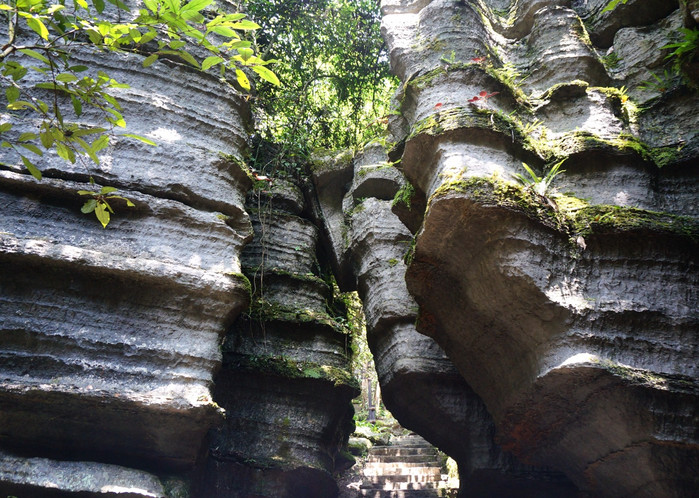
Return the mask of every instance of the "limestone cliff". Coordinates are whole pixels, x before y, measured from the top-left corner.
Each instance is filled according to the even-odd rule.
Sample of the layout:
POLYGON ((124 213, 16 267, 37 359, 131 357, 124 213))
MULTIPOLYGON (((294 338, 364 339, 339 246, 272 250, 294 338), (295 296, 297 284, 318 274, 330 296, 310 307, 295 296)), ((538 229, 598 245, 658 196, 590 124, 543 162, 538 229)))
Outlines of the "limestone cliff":
POLYGON ((665 63, 663 47, 684 23, 696 30, 696 22, 673 2, 629 1, 605 13, 606 1, 521 1, 517 2, 383 1, 383 30, 389 46, 393 71, 402 79, 391 129, 402 145, 393 153, 407 179, 426 204, 407 269, 407 288, 419 306, 418 331, 435 339, 493 417, 502 447, 525 463, 550 467, 565 473, 580 491, 596 496, 691 496, 698 484, 693 469, 699 460, 696 437, 697 405, 697 263, 699 227, 696 220, 698 125, 696 81, 676 78, 665 87, 648 83, 678 70, 665 63))
POLYGON ((213 434, 206 470, 197 489, 197 496, 247 497, 252 495, 274 497, 335 496, 338 490, 331 474, 353 463, 342 451, 354 426, 351 399, 359 394, 358 386, 350 372, 350 339, 345 330, 328 313, 328 304, 332 299, 332 289, 319 276, 320 268, 316 257, 318 236, 317 227, 303 216, 304 200, 300 190, 294 184, 276 180, 272 185, 259 184, 248 199, 247 206, 252 218, 255 237, 242 253, 243 269, 253 283, 253 305, 230 328, 223 345, 223 368, 217 377, 214 398, 228 413, 225 424, 213 434))
MULTIPOLYGON (((247 99, 213 75, 167 60, 142 68, 143 56, 75 51, 74 60, 131 85, 119 91, 129 132, 157 141, 157 148, 123 137, 112 137, 109 148, 100 151, 100 165, 71 164, 55 155, 45 155, 39 164, 44 180, 35 180, 11 151, 3 154, 0 170, 0 481, 1 496, 187 496, 191 487, 194 496, 247 496, 253 492, 267 496, 331 495, 337 491, 330 473, 349 463, 340 451, 352 427, 350 399, 358 393, 347 368, 349 343, 345 331, 326 314, 326 301, 332 297, 327 284, 317 276, 316 250, 317 229, 300 215, 304 198, 288 184, 275 199, 246 198, 254 183, 243 164, 251 127, 247 99), (80 190, 97 191, 108 184, 135 204, 112 200, 115 213, 105 230, 93 216, 82 215, 80 190)), ((64 119, 84 127, 100 125, 99 116, 86 112, 79 117, 66 114, 64 119)), ((32 131, 37 124, 27 116, 12 132, 32 131)))

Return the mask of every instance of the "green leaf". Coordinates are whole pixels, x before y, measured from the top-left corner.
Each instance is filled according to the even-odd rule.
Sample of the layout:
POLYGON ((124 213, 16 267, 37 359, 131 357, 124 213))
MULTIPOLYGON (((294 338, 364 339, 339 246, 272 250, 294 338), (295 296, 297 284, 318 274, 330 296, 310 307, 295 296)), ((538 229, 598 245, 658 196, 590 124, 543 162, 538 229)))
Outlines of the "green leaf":
POLYGON ((80 137, 73 137, 73 141, 78 143, 85 151, 90 158, 95 164, 99 165, 100 163, 99 159, 96 154, 92 148, 85 140, 80 137))
POLYGON ((19 51, 24 54, 28 56, 41 61, 48 65, 50 65, 50 63, 49 59, 38 52, 34 50, 30 49, 20 49, 19 51))
POLYGON ((226 42, 224 45, 232 50, 240 48, 250 48, 252 44, 248 41, 242 40, 238 40, 234 41, 226 42))
POLYGON ((109 205, 103 202, 97 202, 97 204, 95 207, 95 213, 97 218, 105 229, 110 221, 110 216, 109 212, 104 207, 109 205))
MULTIPOLYGON (((79 190, 76 192, 80 195, 96 195, 97 193, 93 191, 83 190, 79 190)), ((91 183, 93 183, 92 181, 91 183)))
POLYGON ((133 134, 124 134, 120 136, 122 136, 131 138, 135 139, 152 146, 157 146, 157 143, 151 140, 139 135, 133 134))
POLYGON ((13 125, 10 123, 3 123, 1 124, 0 125, 0 133, 8 131, 12 128, 13 125))
POLYGON ((54 139, 53 135, 48 131, 44 131, 40 133, 40 139, 43 146, 47 149, 48 149, 53 145, 54 139))
POLYGON ((73 136, 83 136, 100 133, 107 131, 107 129, 98 127, 94 127, 96 128, 87 128, 77 129, 73 131, 73 136))
POLYGON ((239 69, 236 68, 235 73, 236 71, 236 76, 238 84, 245 90, 250 90, 250 83, 247 77, 243 71, 239 69))
POLYGON ((44 24, 39 18, 31 16, 26 18, 27 25, 43 39, 48 41, 48 36, 49 34, 48 30, 44 24))
POLYGON ((192 0, 182 7, 182 11, 194 11, 198 12, 211 4, 213 0, 192 0))
POLYGON ((5 92, 6 96, 7 99, 9 103, 15 102, 19 97, 20 95, 20 91, 17 87, 13 86, 8 86, 5 92))
POLYGON ((80 65, 75 65, 77 66, 72 66, 68 68, 70 71, 77 72, 83 72, 88 70, 89 69, 88 66, 80 65))
POLYGON ((249 59, 253 56, 254 52, 252 49, 248 48, 238 48, 237 50, 241 57, 243 61, 247 61, 249 59))
POLYGON ((177 51, 177 55, 191 65, 197 68, 201 68, 198 62, 192 55, 187 52, 183 50, 179 50, 181 51, 177 51))
POLYGON ((144 5, 154 14, 156 14, 158 10, 158 4, 157 0, 144 0, 144 5))
POLYGON ((541 179, 526 163, 522 162, 522 165, 529 174, 534 183, 537 183, 541 181, 541 179))
POLYGON ((19 142, 23 142, 27 141, 34 140, 39 137, 34 133, 29 132, 25 132, 21 134, 20 135, 17 140, 19 142))
POLYGON ((115 118, 111 118, 107 117, 107 121, 118 127, 124 128, 126 127, 126 123, 123 117, 120 112, 116 111, 115 109, 111 109, 107 108, 107 111, 115 116, 115 118))
POLYGON ((195 23, 203 23, 204 19, 205 19, 203 15, 201 13, 194 11, 181 11, 180 16, 186 21, 191 21, 195 23))
POLYGON ((92 148, 95 153, 96 153, 105 148, 109 145, 109 136, 107 135, 103 135, 98 138, 92 143, 92 148))
POLYGON ((145 58, 143 62, 143 68, 148 67, 151 65, 158 59, 159 55, 156 53, 154 53, 145 58))
POLYGON ((24 148, 30 151, 39 156, 43 156, 43 152, 35 145, 30 143, 20 143, 19 145, 24 148))
POLYGON ((125 11, 129 12, 130 10, 128 6, 119 0, 106 0, 110 3, 114 5, 118 8, 125 11))
POLYGON ((37 112, 39 112, 38 108, 30 102, 17 100, 17 101, 11 103, 7 105, 7 109, 12 110, 21 110, 26 108, 30 108, 37 112))
POLYGON ((239 22, 229 25, 230 28, 238 30, 255 30, 260 29, 260 25, 252 21, 244 20, 239 22))
MULTIPOLYGON (((81 212, 85 213, 83 214, 88 214, 94 211, 97 205, 97 200, 95 199, 90 199, 85 202, 85 203, 81 208, 81 212)), ((85 194, 80 194, 83 195, 85 194)))
POLYGON ((52 4, 47 10, 47 14, 52 15, 61 10, 65 9, 65 5, 56 4, 52 4))
POLYGON ((228 22, 233 21, 237 21, 246 17, 246 14, 240 13, 235 13, 231 14, 228 14, 224 16, 221 16, 223 21, 227 21, 228 22))
POLYGON ((59 141, 56 145, 56 150, 59 156, 65 160, 69 161, 74 164, 76 160, 74 152, 64 144, 59 141))
POLYGON ((71 95, 71 101, 75 112, 77 117, 81 116, 82 112, 82 104, 78 98, 77 98, 73 95, 71 95))
POLYGON ((166 6, 169 11, 177 15, 180 11, 180 1, 178 0, 162 0, 164 5, 166 6))
POLYGON ((143 35, 142 36, 139 43, 142 45, 147 43, 151 41, 156 38, 157 34, 157 31, 151 28, 143 35))
POLYGON ((114 192, 118 190, 117 188, 110 186, 105 186, 103 187, 102 187, 99 193, 102 194, 106 194, 114 192))
MULTIPOLYGON (((622 0, 613 0, 600 12, 603 13, 614 10, 616 7, 622 0)), ((627 1, 628 0, 623 0, 624 5, 627 1)))
POLYGON ((78 78, 74 75, 70 73, 61 73, 57 75, 55 79, 60 82, 65 83, 76 81, 78 78))
POLYGON ((63 91, 64 89, 63 87, 59 87, 55 82, 44 82, 42 83, 37 83, 37 84, 33 86, 36 88, 52 90, 59 91, 63 91))
POLYGON ((105 9, 105 5, 104 0, 93 0, 93 5, 94 5, 97 12, 101 14, 104 10, 105 9))
POLYGON ((251 66, 251 69, 257 73, 261 78, 273 84, 273 85, 280 86, 281 84, 275 73, 263 66, 251 66))
POLYGON ((238 37, 237 33, 231 29, 226 27, 220 26, 215 26, 209 29, 211 31, 222 36, 231 38, 232 37, 238 37))
POLYGON ((21 158, 24 164, 24 165, 30 173, 35 179, 40 180, 42 179, 42 175, 40 171, 38 169, 29 159, 22 155, 21 154, 21 158))
POLYGON ((205 71, 214 66, 224 61, 225 60, 221 57, 217 56, 209 56, 202 62, 201 69, 205 71))

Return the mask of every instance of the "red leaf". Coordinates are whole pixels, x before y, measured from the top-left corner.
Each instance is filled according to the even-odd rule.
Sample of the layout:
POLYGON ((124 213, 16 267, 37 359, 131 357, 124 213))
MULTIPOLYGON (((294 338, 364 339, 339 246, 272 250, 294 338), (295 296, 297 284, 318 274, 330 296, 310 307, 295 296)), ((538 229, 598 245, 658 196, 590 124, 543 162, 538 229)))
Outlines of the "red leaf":
POLYGON ((484 61, 486 59, 483 57, 478 57, 470 59, 474 62, 479 63, 484 61))
POLYGON ((475 96, 477 97, 474 97, 468 100, 469 103, 471 103, 475 102, 479 100, 479 97, 475 96))
POLYGON ((435 108, 438 108, 442 106, 444 104, 442 103, 437 103, 436 105, 435 103, 435 108))
POLYGON ((479 94, 480 97, 486 97, 488 96, 488 92, 486 91, 481 91, 479 94))
POLYGON ((501 92, 496 92, 498 91, 490 93, 488 97, 491 97, 500 93, 501 92))

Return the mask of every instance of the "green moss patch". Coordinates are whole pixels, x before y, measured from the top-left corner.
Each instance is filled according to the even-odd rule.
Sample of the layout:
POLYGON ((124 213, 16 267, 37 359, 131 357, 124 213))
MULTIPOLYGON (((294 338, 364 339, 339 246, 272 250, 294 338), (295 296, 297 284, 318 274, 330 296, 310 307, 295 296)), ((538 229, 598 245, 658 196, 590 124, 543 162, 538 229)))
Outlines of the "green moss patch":
POLYGON ((495 177, 476 177, 463 180, 455 180, 444 184, 433 194, 430 205, 434 199, 456 192, 467 194, 473 201, 487 205, 496 205, 520 212, 542 224, 563 233, 572 240, 579 235, 583 236, 630 232, 650 232, 668 234, 688 239, 693 243, 699 243, 699 223, 694 218, 633 208, 608 205, 591 205, 580 199, 565 195, 552 195, 550 199, 535 193, 530 189, 495 177))
POLYGON ((358 396, 360 391, 359 384, 349 371, 335 367, 307 361, 297 361, 285 356, 272 356, 252 355, 228 354, 226 359, 227 369, 232 370, 262 375, 268 375, 290 379, 314 379, 328 382, 337 388, 342 386, 354 390, 358 396))
POLYGON ((267 322, 276 321, 303 324, 301 323, 310 323, 317 324, 331 328, 337 333, 342 334, 349 334, 348 330, 326 313, 304 308, 297 308, 286 306, 259 298, 252 301, 250 308, 246 314, 250 320, 261 322, 267 322))

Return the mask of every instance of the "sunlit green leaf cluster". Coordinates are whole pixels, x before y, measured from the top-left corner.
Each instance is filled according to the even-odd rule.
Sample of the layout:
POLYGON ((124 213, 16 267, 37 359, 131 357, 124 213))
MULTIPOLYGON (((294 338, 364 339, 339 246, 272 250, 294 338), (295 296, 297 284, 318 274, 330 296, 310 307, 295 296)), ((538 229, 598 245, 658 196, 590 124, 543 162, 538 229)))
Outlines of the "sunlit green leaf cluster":
POLYGON ((255 166, 273 176, 295 167, 315 148, 354 148, 385 132, 390 98, 397 84, 389 72, 389 64, 385 46, 380 34, 380 16, 378 3, 373 0, 245 0, 245 8, 249 16, 262 27, 256 38, 261 52, 278 61, 274 68, 283 83, 282 87, 261 84, 258 89, 258 131, 263 139, 280 144, 277 155, 255 166))

